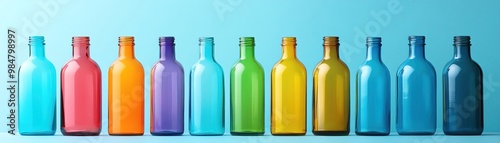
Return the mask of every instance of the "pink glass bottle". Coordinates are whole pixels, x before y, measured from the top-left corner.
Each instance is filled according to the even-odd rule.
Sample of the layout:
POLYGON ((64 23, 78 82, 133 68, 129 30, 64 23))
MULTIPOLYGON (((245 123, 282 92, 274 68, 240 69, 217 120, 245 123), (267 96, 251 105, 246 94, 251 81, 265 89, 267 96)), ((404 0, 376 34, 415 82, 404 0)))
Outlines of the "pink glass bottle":
POLYGON ((96 62, 89 57, 89 37, 73 37, 73 57, 65 64, 61 70, 61 131, 63 135, 99 135, 101 130, 101 72, 99 67, 96 62))

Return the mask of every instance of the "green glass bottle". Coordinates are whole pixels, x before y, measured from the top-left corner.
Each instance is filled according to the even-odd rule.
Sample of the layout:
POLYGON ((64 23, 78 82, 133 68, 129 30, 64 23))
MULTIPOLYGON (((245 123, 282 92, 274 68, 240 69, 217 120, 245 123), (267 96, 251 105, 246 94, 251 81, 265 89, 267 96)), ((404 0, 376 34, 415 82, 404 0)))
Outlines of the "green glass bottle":
POLYGON ((232 135, 264 135, 264 130, 264 72, 262 66, 258 63, 254 57, 254 37, 240 37, 240 59, 233 67, 230 74, 230 130, 232 135))

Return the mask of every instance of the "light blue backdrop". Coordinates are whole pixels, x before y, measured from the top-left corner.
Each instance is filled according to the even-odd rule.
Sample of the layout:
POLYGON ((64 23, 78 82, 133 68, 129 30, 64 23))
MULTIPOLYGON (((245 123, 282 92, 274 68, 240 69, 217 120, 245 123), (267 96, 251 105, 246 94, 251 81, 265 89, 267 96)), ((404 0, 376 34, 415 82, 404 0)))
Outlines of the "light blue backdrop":
MULTIPOLYGON (((16 0, 2 0, 0 12, 0 30, 5 31, 7 27, 17 29, 19 45, 17 49, 18 65, 28 57, 27 36, 32 35, 46 35, 46 55, 54 64, 58 71, 71 56, 71 36, 86 35, 91 36, 91 56, 101 67, 103 75, 103 134, 107 134, 107 69, 118 56, 117 36, 127 35, 136 36, 136 58, 142 62, 145 69, 146 81, 145 131, 149 133, 149 73, 152 66, 158 59, 158 36, 171 35, 176 37, 177 58, 184 65, 187 80, 190 67, 198 58, 198 36, 215 36, 215 57, 224 69, 226 81, 226 100, 229 101, 229 70, 239 57, 238 36, 256 36, 256 57, 262 64, 266 72, 266 132, 269 133, 270 70, 281 56, 281 36, 297 36, 297 53, 298 57, 306 66, 308 74, 308 132, 311 131, 311 92, 312 71, 322 57, 322 36, 331 35, 341 36, 341 57, 349 66, 351 73, 351 101, 355 100, 355 77, 358 66, 362 64, 365 56, 364 36, 383 36, 382 58, 390 70, 392 94, 392 131, 395 132, 394 124, 395 114, 395 75, 397 68, 408 56, 407 35, 427 35, 426 56, 433 64, 440 76, 446 62, 451 59, 453 54, 452 39, 454 35, 472 35, 472 56, 482 67, 484 72, 485 116, 485 132, 500 132, 500 96, 500 69, 497 63, 500 59, 497 43, 500 21, 500 1, 490 0, 479 1, 449 0, 434 1, 430 0, 421 1, 411 0, 352 0, 348 1, 332 0, 173 0, 160 1, 86 0, 34 0, 29 2, 16 0)), ((438 77, 438 132, 442 132, 442 99, 441 76, 438 77)), ((6 33, 0 35, 1 49, 0 59, 6 59, 6 33)), ((6 60, 1 60, 2 77, 1 87, 6 87, 6 60)), ((2 117, 1 123, 6 123, 7 107, 3 102, 0 110, 2 117)), ((226 132, 229 126, 229 102, 226 103, 226 132)), ((7 102, 7 96, 1 96, 0 101, 7 102)), ((354 119, 354 108, 352 108, 351 119, 354 119)), ((6 90, 1 90, 2 95, 7 95, 6 90)), ((60 119, 57 117, 59 134, 60 119)), ((2 132, 8 129, 4 125, 2 132)))

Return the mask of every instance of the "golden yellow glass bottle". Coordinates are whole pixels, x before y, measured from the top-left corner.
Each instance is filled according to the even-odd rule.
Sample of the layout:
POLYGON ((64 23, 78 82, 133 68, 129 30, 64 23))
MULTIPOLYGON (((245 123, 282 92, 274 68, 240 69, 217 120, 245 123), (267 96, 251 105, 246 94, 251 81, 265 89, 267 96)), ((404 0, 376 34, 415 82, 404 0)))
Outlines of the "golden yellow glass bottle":
POLYGON ((284 37, 282 40, 282 44, 283 52, 282 57, 274 67, 273 67, 271 75, 271 135, 305 135, 306 131, 306 104, 307 100, 306 85, 306 70, 303 64, 296 57, 296 37, 284 37))
POLYGON ((349 127, 350 98, 349 85, 349 70, 345 63, 339 58, 338 51, 339 46, 338 37, 323 37, 324 43, 323 42, 324 50, 324 56, 320 63, 315 67, 313 78, 313 134, 318 135, 348 135, 350 130, 349 127))
POLYGON ((108 133, 111 135, 142 135, 144 132, 144 70, 142 64, 134 57, 134 37, 128 36, 119 37, 119 57, 110 67, 108 73, 108 133))

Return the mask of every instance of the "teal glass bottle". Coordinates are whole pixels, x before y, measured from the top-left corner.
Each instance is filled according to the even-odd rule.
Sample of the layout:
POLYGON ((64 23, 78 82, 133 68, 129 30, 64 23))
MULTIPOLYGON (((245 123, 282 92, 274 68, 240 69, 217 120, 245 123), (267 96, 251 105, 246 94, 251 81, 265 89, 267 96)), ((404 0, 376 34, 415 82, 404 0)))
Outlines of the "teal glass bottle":
POLYGON ((444 95, 443 99, 444 103, 443 128, 444 134, 449 135, 481 135, 484 127, 483 114, 484 114, 483 107, 483 75, 481 67, 471 58, 470 51, 471 44, 469 36, 454 36, 454 57, 451 61, 447 63, 443 71, 443 91, 444 95))
POLYGON ((357 109, 356 114, 356 129, 355 133, 358 135, 388 135, 390 131, 390 74, 387 68, 381 59, 381 37, 367 37, 367 55, 366 60, 363 65, 359 68, 356 79, 356 105, 357 109))
POLYGON ((203 38, 200 38, 200 59, 192 66, 190 73, 190 97, 189 102, 190 106, 189 115, 189 131, 191 135, 198 135, 202 136, 211 135, 223 135, 225 131, 224 126, 224 78, 223 71, 220 65, 215 61, 213 52, 214 46, 213 37, 207 37, 203 38))
POLYGON ((43 36, 33 36, 29 37, 30 55, 28 59, 20 65, 18 78, 19 82, 19 103, 18 107, 19 123, 19 133, 22 135, 54 135, 56 130, 56 71, 54 65, 45 57, 45 45, 43 36))
POLYGON ((436 73, 434 68, 430 62, 425 57, 425 52, 424 48, 425 44, 425 36, 410 36, 409 39, 410 54, 407 60, 402 63, 397 72, 397 107, 396 128, 399 135, 431 135, 435 133, 436 129, 436 73))
POLYGON ((240 60, 232 67, 230 75, 230 115, 230 127, 232 135, 260 135, 264 134, 264 95, 265 97, 264 88, 264 72, 262 66, 257 61, 254 56, 254 48, 255 46, 254 37, 240 37, 240 60))

